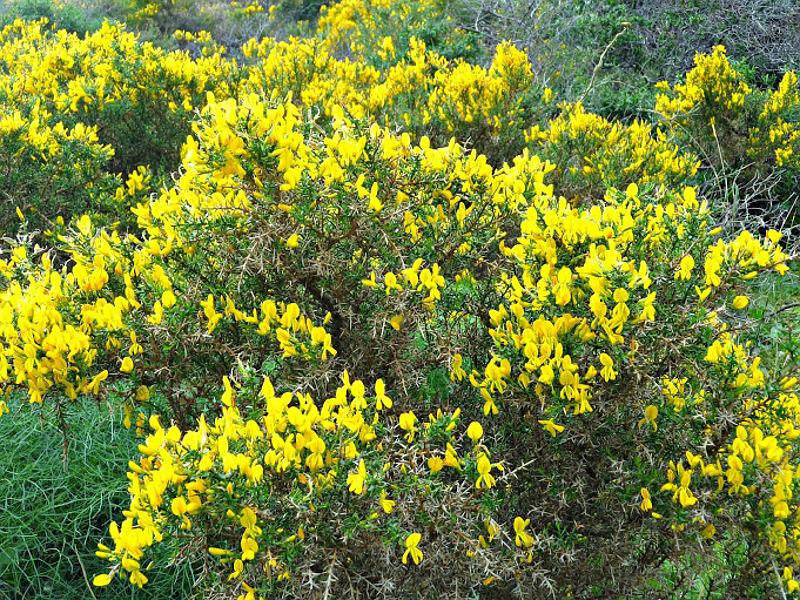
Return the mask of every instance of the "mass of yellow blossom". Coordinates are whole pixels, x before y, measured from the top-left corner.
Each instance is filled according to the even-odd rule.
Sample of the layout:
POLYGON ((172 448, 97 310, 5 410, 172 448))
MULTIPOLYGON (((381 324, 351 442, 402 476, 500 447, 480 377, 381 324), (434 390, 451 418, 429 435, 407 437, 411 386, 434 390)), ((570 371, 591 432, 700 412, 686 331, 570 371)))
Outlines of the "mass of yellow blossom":
MULTIPOLYGON (((696 179, 715 138, 714 168, 731 161, 725 130, 746 122, 744 154, 763 167, 794 170, 800 137, 798 80, 791 71, 768 93, 751 88, 720 47, 699 56, 683 82, 658 84, 654 122, 616 122, 592 113, 581 102, 561 103, 536 79, 527 52, 504 41, 484 65, 445 57, 418 35, 421 24, 441 13, 436 2, 343 0, 326 8, 305 37, 251 39, 233 54, 206 32, 175 31, 174 40, 203 48, 197 55, 163 49, 112 23, 80 37, 40 21, 16 20, 0 31, 0 154, 25 160, 47 178, 31 179, 0 223, 21 228, 0 249, 0 416, 17 389, 32 403, 58 407, 122 395, 125 424, 142 439, 128 466, 130 502, 96 552, 109 569, 92 575, 96 587, 124 578, 139 588, 148 583, 148 564, 182 543, 206 559, 232 599, 267 598, 306 576, 316 586, 332 585, 334 569, 403 569, 410 582, 455 568, 476 589, 536 577, 554 556, 593 556, 593 514, 616 506, 630 539, 733 540, 743 522, 763 545, 789 594, 800 588, 793 570, 800 562, 800 503, 794 490, 800 470, 800 386, 794 362, 763 359, 744 325, 756 303, 756 284, 789 274, 792 260, 775 229, 732 231, 718 226, 719 210, 696 179), (181 139, 157 165, 143 162, 120 140, 147 113, 181 139), (60 193, 77 204, 46 209, 43 199, 60 193)), ((156 18, 162 3, 130 2, 131 23, 156 18)), ((244 16, 264 10, 257 2, 237 5, 244 16)))

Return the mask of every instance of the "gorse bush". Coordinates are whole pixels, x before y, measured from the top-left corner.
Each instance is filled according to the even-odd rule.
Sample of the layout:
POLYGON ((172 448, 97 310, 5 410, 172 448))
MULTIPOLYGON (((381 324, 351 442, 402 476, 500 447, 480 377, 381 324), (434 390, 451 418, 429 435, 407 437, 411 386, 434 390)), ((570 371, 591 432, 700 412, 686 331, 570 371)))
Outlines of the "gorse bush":
POLYGON ((782 222, 796 227, 796 196, 798 165, 796 154, 800 137, 796 126, 800 101, 795 73, 789 70, 773 90, 761 90, 751 87, 742 73, 728 61, 724 48, 718 45, 710 55, 697 55, 694 68, 686 76, 685 81, 671 86, 664 81, 657 85, 660 91, 655 102, 655 111, 664 121, 663 129, 676 141, 702 158, 700 180, 704 187, 717 189, 721 193, 742 203, 751 216, 768 215, 760 222, 782 222), (731 194, 730 188, 740 188, 742 192, 731 194))
POLYGON ((677 137, 703 154, 708 163, 715 166, 733 165, 751 159, 763 164, 789 168, 793 166, 794 145, 798 137, 793 125, 798 109, 797 81, 794 72, 787 73, 776 90, 765 93, 751 88, 742 74, 727 61, 724 47, 716 47, 711 55, 697 55, 695 68, 687 74, 685 82, 671 86, 663 82, 659 87, 664 91, 657 98, 656 109, 677 137))
POLYGON ((34 226, 42 227, 50 225, 59 217, 63 218, 75 213, 90 210, 98 197, 116 188, 118 179, 105 170, 114 153, 111 146, 99 143, 96 128, 79 123, 69 130, 61 121, 50 126, 50 115, 37 104, 30 108, 30 114, 24 115, 18 110, 4 114, 1 123, 0 153, 9 161, 20 161, 26 167, 10 170, 2 179, 4 186, 4 203, 0 221, 4 232, 13 232, 18 222, 17 208, 32 217, 34 226))
POLYGON ((228 59, 210 33, 177 32, 179 41, 198 45, 197 59, 141 42, 121 27, 108 25, 82 38, 18 20, 3 32, 8 40, 7 89, 18 89, 26 71, 56 73, 20 101, 8 91, 6 153, 21 195, 10 200, 0 276, 0 384, 61 415, 113 395, 120 419, 141 442, 128 464, 129 502, 99 544, 91 578, 97 592, 159 585, 153 573, 172 564, 197 569, 196 597, 537 597, 660 597, 697 590, 744 597, 797 592, 798 551, 798 342, 792 331, 793 306, 763 307, 765 288, 797 286, 781 231, 749 231, 720 226, 725 209, 704 176, 734 163, 793 176, 797 92, 792 72, 774 92, 751 89, 718 48, 675 86, 661 85, 656 107, 663 121, 622 123, 593 114, 572 96, 558 105, 526 55, 509 42, 498 45, 487 65, 469 63, 471 36, 453 27, 433 28, 445 15, 438 3, 346 2, 321 8, 316 28, 303 38, 249 40, 240 60, 228 59), (139 147, 122 114, 157 142, 139 147), (453 42, 465 52, 448 56, 441 45, 453 42))
MULTIPOLYGON (((335 47, 327 37, 279 43, 269 38, 259 44, 249 43, 243 49, 248 57, 259 59, 249 71, 245 87, 263 94, 275 88, 291 90, 304 105, 320 109, 330 118, 335 110, 346 108, 348 118, 359 120, 367 116, 386 126, 397 124, 417 138, 428 137, 434 145, 447 145, 454 134, 488 157, 497 166, 516 155, 524 145, 523 126, 551 109, 552 91, 537 86, 533 80, 529 61, 524 54, 509 44, 498 47, 489 68, 474 65, 462 60, 451 61, 428 47, 421 38, 410 37, 408 48, 395 47, 394 39, 387 36, 374 44, 373 50, 381 59, 379 65, 362 64, 335 58, 335 47)), ((321 24, 334 40, 349 34, 348 23, 340 14, 326 14, 321 24)), ((362 44, 357 47, 359 52, 365 52, 362 44)))
POLYGON ((581 103, 564 105, 562 113, 545 126, 536 125, 524 134, 532 151, 551 160, 555 164, 563 194, 577 204, 604 195, 606 189, 625 186, 628 182, 635 181, 645 185, 674 187, 693 179, 701 163, 691 153, 684 150, 668 135, 645 122, 635 121, 627 126, 588 112, 581 103))
MULTIPOLYGON (((150 44, 139 44, 135 35, 123 31, 122 27, 106 24, 93 33, 82 36, 51 28, 44 19, 29 23, 17 20, 0 31, 3 53, 0 59, 0 95, 5 103, 3 157, 8 165, 19 163, 19 168, 8 169, 3 178, 6 193, 14 196, 10 212, 15 204, 29 208, 37 216, 34 225, 40 228, 50 225, 45 221, 61 214, 104 210, 100 198, 117 172, 124 176, 118 184, 143 165, 161 177, 176 167, 180 145, 191 129, 187 120, 208 91, 234 83, 234 65, 217 55, 192 61, 185 53, 163 51, 150 44)), ((115 204, 111 209, 119 211, 125 207, 115 204)))

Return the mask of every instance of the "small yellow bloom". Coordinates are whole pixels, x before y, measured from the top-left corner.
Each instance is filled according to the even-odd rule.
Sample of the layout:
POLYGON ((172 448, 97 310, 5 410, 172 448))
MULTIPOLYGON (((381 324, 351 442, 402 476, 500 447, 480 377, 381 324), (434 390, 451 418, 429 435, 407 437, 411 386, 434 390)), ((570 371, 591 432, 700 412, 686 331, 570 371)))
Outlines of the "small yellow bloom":
POLYGON ((378 379, 375 384, 375 389, 376 409, 380 411, 384 408, 391 408, 393 404, 392 400, 385 394, 385 384, 383 379, 378 379))
POLYGON ((463 367, 463 357, 458 353, 453 356, 451 363, 451 367, 450 380, 454 382, 457 378, 461 382, 466 376, 466 372, 463 367))
POLYGON ((171 289, 166 289, 162 294, 161 301, 164 308, 170 308, 176 304, 176 297, 174 293, 171 289))
POLYGON ((122 361, 121 368, 120 366, 120 371, 124 373, 129 373, 133 370, 134 366, 132 359, 127 355, 122 361))
POLYGON ((612 358, 604 352, 599 356, 602 367, 600 373, 605 381, 610 381, 616 379, 616 372, 613 368, 614 363, 612 358))
POLYGON ((475 487, 479 489, 483 484, 488 489, 495 485, 495 478, 490 473, 492 465, 485 453, 481 453, 478 457, 477 464, 477 468, 479 475, 475 487))
POLYGON ((442 470, 444 464, 444 460, 440 457, 432 457, 428 459, 427 464, 431 472, 432 473, 436 473, 442 470))
POLYGON ((698 295, 698 302, 701 303, 705 301, 711 293, 712 289, 708 287, 701 290, 698 286, 695 286, 695 290, 698 295))
POLYGON ((396 503, 396 502, 387 498, 385 490, 381 492, 381 496, 379 502, 385 514, 391 513, 396 503))
POLYGON ((147 321, 155 325, 160 324, 163 318, 163 309, 162 305, 160 301, 155 301, 153 308, 153 313, 147 317, 147 321))
POLYGON ((749 300, 747 296, 742 295, 738 295, 733 299, 732 304, 733 308, 738 310, 745 308, 749 304, 749 300))
POLYGON ((641 427, 645 423, 649 423, 653 426, 653 430, 657 432, 657 423, 655 422, 658 415, 658 408, 654 405, 648 405, 645 410, 645 414, 644 418, 639 421, 638 426, 641 427))
POLYGON ((364 486, 366 479, 366 468, 363 459, 359 463, 356 473, 348 473, 347 482, 350 491, 360 496, 364 491, 364 486))
POLYGON ((415 425, 417 418, 412 411, 400 414, 399 423, 400 428, 408 433, 404 436, 409 443, 413 440, 416 430, 415 425))
POLYGON ((680 266, 679 270, 675 273, 674 278, 676 279, 687 280, 691 277, 691 273, 695 265, 695 262, 692 256, 688 255, 682 258, 680 262, 680 266))
POLYGON ((556 424, 553 420, 547 419, 549 420, 539 420, 538 422, 545 427, 545 428, 554 438, 559 433, 565 430, 564 426, 556 424))
POLYGON ((470 423, 467 429, 467 434, 469 438, 474 442, 472 443, 477 443, 482 438, 483 434, 483 429, 480 423, 474 421, 470 423))
POLYGON ((640 505, 641 511, 651 511, 653 507, 651 497, 649 491, 645 488, 641 488, 640 493, 643 499, 640 505))
POLYGON ((409 554, 416 565, 419 564, 423 557, 423 553, 417 547, 421 539, 421 534, 416 532, 410 534, 405 541, 406 550, 402 558, 403 564, 407 564, 409 554))
POLYGON ((533 537, 525 531, 530 522, 530 519, 523 519, 520 517, 516 517, 514 521, 514 529, 516 534, 515 538, 515 542, 518 547, 523 547, 528 548, 533 545, 534 541, 533 537))
POLYGON ((106 586, 112 581, 113 575, 108 574, 104 573, 95 576, 92 582, 94 586, 99 587, 106 586))

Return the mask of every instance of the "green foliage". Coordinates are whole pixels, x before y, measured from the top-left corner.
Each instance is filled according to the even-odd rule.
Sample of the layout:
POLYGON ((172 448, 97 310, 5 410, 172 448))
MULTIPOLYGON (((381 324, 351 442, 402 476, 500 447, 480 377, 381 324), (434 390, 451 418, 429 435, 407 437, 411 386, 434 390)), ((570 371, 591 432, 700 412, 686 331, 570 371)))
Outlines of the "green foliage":
POLYGON ((85 10, 78 6, 70 3, 64 3, 54 4, 52 0, 12 0, 7 8, 0 21, 4 25, 11 22, 16 18, 20 18, 33 21, 45 18, 57 28, 81 35, 98 30, 102 24, 102 19, 98 12, 93 10, 85 10))
POLYGON ((4 115, 0 129, 0 161, 7 166, 0 175, 0 193, 3 197, 0 213, 0 232, 15 233, 20 224, 17 208, 21 215, 28 215, 26 225, 35 231, 54 227, 57 219, 69 218, 72 214, 92 211, 99 203, 98 198, 111 194, 119 180, 106 170, 114 153, 112 147, 99 143, 96 129, 85 127, 81 122, 69 130, 60 122, 49 126, 51 115, 41 110, 38 103, 33 106, 24 106, 25 114, 18 110, 4 115))
MULTIPOLYGON (((93 595, 90 586, 93 574, 104 567, 104 562, 95 556, 97 539, 105 534, 109 517, 123 509, 127 496, 126 465, 138 442, 132 432, 124 428, 114 400, 108 405, 74 407, 61 414, 47 409, 33 412, 18 399, 9 403, 11 418, 0 420, 0 435, 8 450, 0 453, 0 539, 0 597, 10 600, 57 598, 61 600, 84 600, 93 595)), ((157 586, 145 593, 121 589, 101 597, 110 600, 135 599, 162 600, 192 597, 194 580, 192 568, 188 565, 177 569, 156 568, 151 575, 157 586)))

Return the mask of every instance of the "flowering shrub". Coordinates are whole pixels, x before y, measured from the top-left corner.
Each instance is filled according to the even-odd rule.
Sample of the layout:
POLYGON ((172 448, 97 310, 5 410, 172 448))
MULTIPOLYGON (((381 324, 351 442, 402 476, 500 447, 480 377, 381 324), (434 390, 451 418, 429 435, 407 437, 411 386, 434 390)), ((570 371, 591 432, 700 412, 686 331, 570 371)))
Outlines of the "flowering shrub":
POLYGON ((30 22, 17 20, 0 31, 3 53, 0 57, 0 96, 9 108, 22 111, 26 116, 29 109, 27 99, 37 97, 39 119, 51 127, 60 122, 69 127, 79 123, 94 127, 98 140, 113 147, 114 153, 110 170, 128 173, 143 165, 149 165, 156 172, 174 168, 180 145, 190 131, 188 121, 196 106, 202 103, 207 91, 226 90, 234 76, 234 65, 218 55, 191 60, 185 53, 164 51, 150 43, 138 43, 136 35, 127 32, 120 26, 105 23, 97 32, 81 36, 50 28, 45 20, 30 22))
POLYGON ((525 54, 509 44, 499 45, 488 68, 468 63, 462 60, 450 61, 441 54, 429 48, 421 38, 411 37, 407 51, 396 48, 392 37, 384 37, 378 53, 384 58, 379 68, 371 64, 336 59, 330 48, 328 37, 280 42, 267 38, 257 45, 254 40, 243 47, 245 55, 257 60, 249 71, 245 89, 264 94, 273 89, 290 90, 304 105, 321 110, 329 117, 344 107, 349 118, 359 120, 368 117, 384 125, 398 124, 418 139, 427 136, 434 145, 446 145, 453 136, 485 154, 494 165, 512 159, 523 148, 523 126, 548 109, 553 92, 535 84, 529 61, 525 54))
MULTIPOLYGON (((681 150, 680 141, 723 132, 716 115, 732 111, 724 126, 735 132, 755 95, 718 50, 658 100, 664 124, 611 122, 570 103, 545 124, 552 91, 537 88, 527 57, 511 44, 499 45, 488 68, 443 56, 415 35, 393 36, 386 26, 437 11, 436 5, 347 2, 323 10, 317 31, 305 39, 248 41, 244 66, 223 58, 209 35, 181 32, 177 37, 209 48, 201 59, 160 50, 110 24, 83 39, 19 21, 7 29, 6 96, 23 84, 15 68, 35 70, 49 81, 26 109, 6 114, 9 152, 66 181, 59 160, 81 161, 80 184, 97 174, 98 185, 79 191, 107 216, 56 214, 44 249, 22 235, 5 248, 0 266, 0 381, 6 390, 22 389, 33 403, 56 407, 113 392, 124 397, 125 424, 142 438, 129 466, 130 503, 96 552, 108 568, 92 575, 95 586, 148 584, 149 561, 204 563, 197 592, 236 598, 382 596, 647 595, 649 581, 697 558, 722 563, 744 547, 748 558, 728 585, 794 593, 798 537, 794 488, 798 432, 796 341, 771 354, 760 344, 761 323, 779 322, 788 310, 756 313, 760 283, 793 276, 778 230, 725 232, 695 182, 704 149, 681 150), (119 128, 101 144, 102 125, 120 111, 145 116, 158 130, 165 115, 188 130, 171 178, 135 159, 121 176, 106 169, 113 150, 134 142, 119 128), (107 217, 130 209, 122 226, 107 217), (52 123, 60 113, 70 126, 52 123)), ((791 130, 797 81, 790 73, 759 109, 760 126, 739 140, 791 166, 791 130)), ((12 219, 28 219, 31 207, 21 206, 12 219)), ((36 203, 50 199, 41 183, 36 203)))
POLYGON ((618 122, 611 122, 601 116, 590 113, 579 103, 563 107, 562 113, 545 127, 536 125, 525 134, 531 149, 554 162, 563 193, 577 203, 603 195, 608 187, 623 187, 632 182, 673 187, 692 179, 700 164, 696 157, 682 150, 662 131, 654 128, 649 124, 638 121, 626 126, 618 122))
POLYGON ((132 501, 125 521, 111 526, 113 548, 101 544, 99 554, 112 562, 111 572, 95 576, 94 585, 107 585, 118 572, 140 587, 148 580, 142 569, 151 546, 172 543, 171 536, 180 536, 182 546, 214 557, 214 570, 246 599, 287 588, 298 593, 308 586, 337 590, 346 575, 397 593, 410 593, 439 568, 479 571, 467 556, 480 546, 473 540, 487 511, 467 474, 477 469, 479 489, 492 487, 491 465, 484 467, 485 451, 456 435, 459 411, 435 414, 419 424, 411 411, 389 420, 380 413, 393 407, 382 380, 376 382, 374 396, 359 379, 351 381, 346 371, 336 394, 319 405, 307 394, 289 391, 279 394, 266 377, 257 396, 246 395, 246 410, 236 407, 243 395, 235 393, 226 379, 222 415, 210 424, 202 417, 196 428, 183 433, 175 426, 165 430, 157 417, 150 417, 151 432, 140 447, 142 458, 130 464, 132 501), (387 561, 422 567, 402 582, 380 570, 387 561), (261 415, 258 419, 246 419, 242 410, 261 415), (293 573, 306 572, 304 580, 296 580, 293 573))
POLYGON ((102 194, 108 194, 117 187, 118 180, 105 170, 114 153, 112 148, 99 142, 96 128, 79 123, 69 129, 60 121, 53 123, 52 116, 37 103, 14 109, 9 107, 0 118, 0 156, 6 164, 19 163, 21 168, 10 170, 4 180, 4 202, 0 211, 0 226, 4 232, 14 232, 19 224, 17 209, 27 215, 28 225, 34 230, 53 225, 56 219, 89 210, 102 194))
POLYGON ((658 85, 662 93, 657 97, 655 110, 663 116, 670 131, 679 139, 686 142, 710 165, 736 167, 751 159, 762 170, 772 166, 796 170, 795 148, 798 142, 797 126, 798 108, 797 78, 793 71, 787 72, 776 89, 766 92, 751 88, 746 82, 744 76, 731 65, 722 46, 717 46, 710 55, 696 55, 695 68, 687 74, 685 83, 678 83, 671 87, 665 82, 658 85))

